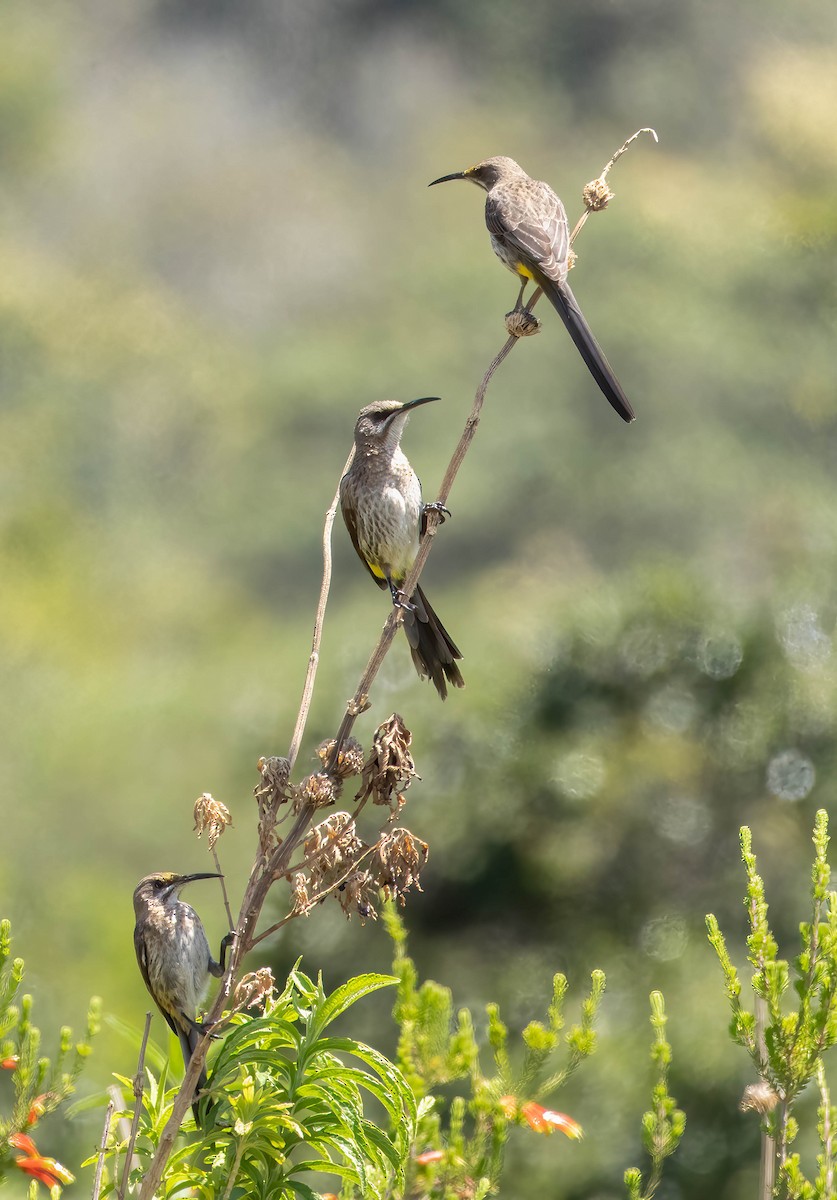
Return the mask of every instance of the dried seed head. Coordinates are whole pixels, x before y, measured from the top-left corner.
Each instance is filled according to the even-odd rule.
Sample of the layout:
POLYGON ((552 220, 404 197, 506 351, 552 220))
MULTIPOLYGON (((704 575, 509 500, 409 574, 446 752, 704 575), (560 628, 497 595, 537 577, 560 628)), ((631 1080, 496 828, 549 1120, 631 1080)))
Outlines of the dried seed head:
POLYGON ((273 798, 277 806, 288 799, 288 790, 290 771, 290 763, 287 758, 275 756, 260 757, 257 765, 261 778, 261 782, 254 790, 254 794, 259 801, 261 807, 263 800, 273 798))
POLYGON ((275 984, 271 969, 265 967, 244 975, 237 986, 233 995, 232 1006, 235 1009, 251 1008, 261 1004, 262 1008, 266 1008, 273 995, 275 984))
POLYGON ((390 806, 393 820, 405 802, 403 794, 410 785, 413 778, 418 778, 409 748, 413 737, 399 714, 395 713, 375 731, 372 750, 363 768, 362 785, 355 799, 362 800, 371 795, 374 804, 390 806))
POLYGON ((290 764, 287 758, 271 756, 260 758, 258 764, 261 782, 254 790, 254 795, 257 800, 259 815, 259 835, 262 852, 267 855, 281 840, 275 835, 275 826, 279 807, 291 798, 292 792, 289 782, 290 764))
POLYGON ((377 913, 374 903, 378 888, 369 871, 358 871, 348 877, 336 892, 340 904, 349 919, 355 911, 359 914, 362 925, 368 919, 377 920, 377 913))
POLYGON ((207 832, 209 848, 213 850, 219 838, 226 827, 232 824, 230 812, 224 804, 215 800, 210 793, 204 793, 195 800, 193 814, 195 823, 194 828, 200 838, 205 831, 207 832))
POLYGON ((317 889, 325 878, 338 869, 345 870, 350 867, 352 862, 367 848, 365 844, 357 835, 351 814, 340 811, 332 814, 314 828, 304 844, 304 849, 311 879, 317 889))
POLYGON ((600 177, 585 185, 582 193, 582 197, 586 208, 592 211, 599 211, 605 208, 614 195, 610 190, 605 180, 600 177))
POLYGON ((370 871, 387 899, 397 899, 404 905, 404 895, 413 885, 420 891, 419 875, 429 856, 429 845, 415 837, 408 829, 397 828, 383 835, 370 865, 370 871))
MULTIPOLYGON (((342 779, 346 779, 352 776, 360 774, 363 768, 364 758, 363 749, 360 743, 353 737, 347 737, 343 743, 331 771, 342 779)), ((321 743, 317 749, 317 753, 324 767, 328 764, 336 743, 336 739, 327 739, 321 743)))
POLYGON ((739 1103, 739 1111, 754 1111, 761 1115, 765 1115, 773 1110, 779 1102, 780 1097, 767 1082, 762 1080, 746 1087, 739 1103))
POLYGON ((540 331, 542 322, 534 314, 524 308, 505 313, 505 326, 508 333, 513 336, 520 338, 534 335, 540 331))
POLYGON ((333 805, 339 797, 342 787, 342 780, 323 772, 316 772, 306 777, 299 785, 294 803, 294 811, 298 812, 305 805, 311 805, 315 808, 327 807, 333 805))
POLYGON ((311 903, 308 888, 309 880, 304 871, 294 872, 291 885, 292 905, 291 912, 296 915, 309 915, 311 903))

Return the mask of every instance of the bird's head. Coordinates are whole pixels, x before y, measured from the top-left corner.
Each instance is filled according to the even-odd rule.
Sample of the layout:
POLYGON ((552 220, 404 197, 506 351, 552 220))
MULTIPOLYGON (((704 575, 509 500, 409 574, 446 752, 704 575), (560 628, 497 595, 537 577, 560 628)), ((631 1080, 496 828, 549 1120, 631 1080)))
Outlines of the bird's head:
POLYGON ((427 186, 433 186, 440 183, 458 179, 469 180, 488 192, 492 189, 499 180, 525 174, 520 166, 512 159, 506 156, 494 156, 478 163, 463 171, 447 175, 434 180, 427 186))
POLYGON ((376 401, 364 407, 359 413, 355 428, 355 441, 357 446, 368 446, 383 443, 387 444, 399 442, 410 413, 414 408, 439 399, 439 397, 424 397, 404 402, 393 400, 376 401))
POLYGON ((210 873, 179 874, 171 872, 156 872, 143 878, 136 887, 133 898, 136 915, 155 902, 166 905, 181 887, 191 882, 203 879, 222 878, 220 874, 210 873))

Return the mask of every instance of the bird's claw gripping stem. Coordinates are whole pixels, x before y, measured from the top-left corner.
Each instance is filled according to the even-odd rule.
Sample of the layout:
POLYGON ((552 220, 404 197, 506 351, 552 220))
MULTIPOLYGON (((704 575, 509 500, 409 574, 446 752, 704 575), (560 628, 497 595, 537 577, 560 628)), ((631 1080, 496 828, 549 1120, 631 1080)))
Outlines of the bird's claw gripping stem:
POLYGON ((393 603, 396 608, 401 608, 409 612, 414 612, 416 606, 410 601, 402 590, 394 585, 390 585, 390 587, 393 603))
POLYGON ((427 513, 430 511, 437 513, 439 517, 438 524, 440 525, 444 523, 446 519, 452 515, 449 509, 440 501, 434 501, 424 505, 422 510, 421 527, 420 531, 422 536, 427 532, 427 513))

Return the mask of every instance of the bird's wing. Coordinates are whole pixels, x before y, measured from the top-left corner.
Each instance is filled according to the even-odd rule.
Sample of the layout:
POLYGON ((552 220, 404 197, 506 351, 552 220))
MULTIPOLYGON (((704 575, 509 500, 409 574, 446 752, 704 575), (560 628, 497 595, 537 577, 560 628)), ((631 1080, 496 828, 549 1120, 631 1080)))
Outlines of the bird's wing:
POLYGON ((531 263, 547 278, 561 283, 566 278, 569 247, 569 231, 565 209, 560 199, 547 183, 530 179, 530 186, 512 191, 502 190, 489 193, 486 199, 486 224, 490 233, 521 253, 523 260, 531 263))
POLYGON ((145 985, 171 1029, 179 1037, 182 1031, 173 1017, 158 1001, 151 983, 149 974, 147 952, 145 940, 136 926, 134 932, 134 943, 137 960, 145 985))
POLYGON ((134 933, 134 943, 137 960, 144 982, 150 993, 151 991, 145 941, 140 932, 139 926, 135 926, 134 933))
POLYGON ((360 547, 358 537, 355 509, 349 494, 351 488, 345 484, 347 476, 343 476, 340 486, 340 501, 342 514, 353 545, 360 559, 373 579, 380 588, 387 588, 387 583, 383 577, 375 574, 360 547))

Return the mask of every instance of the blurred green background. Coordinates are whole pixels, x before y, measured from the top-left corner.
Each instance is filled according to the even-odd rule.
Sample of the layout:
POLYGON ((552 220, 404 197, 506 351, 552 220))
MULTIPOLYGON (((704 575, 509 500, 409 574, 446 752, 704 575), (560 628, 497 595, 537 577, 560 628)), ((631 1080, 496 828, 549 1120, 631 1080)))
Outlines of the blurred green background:
MULTIPOLYGON (((305 668, 320 573, 320 532, 360 407, 374 398, 440 394, 444 402, 415 415, 405 445, 432 498, 517 289, 492 257, 475 188, 427 189, 428 180, 504 152, 555 187, 576 219, 582 186, 638 126, 654 125, 611 174, 617 201, 584 229, 572 287, 639 415, 628 429, 601 398, 555 315, 500 368, 423 582, 463 652, 467 688, 444 705, 415 677, 403 639, 392 649, 359 736, 397 707, 412 728, 419 773, 403 821, 432 844, 423 888, 406 909, 417 966, 476 1009, 496 998, 515 1029, 543 1012, 553 971, 566 970, 579 998, 594 966, 609 976, 598 1057, 557 1101, 586 1127, 582 1146, 516 1132, 506 1196, 620 1197, 622 1169, 641 1160, 639 1121, 650 1091, 648 991, 665 990, 674 1052, 673 1091, 689 1116, 686 1138, 659 1195, 665 1200, 741 1200, 756 1193, 758 1122, 736 1110, 748 1063, 728 1042, 721 976, 704 936, 703 914, 714 910, 739 951, 745 926, 736 830, 751 823, 784 951, 792 955, 806 903, 813 811, 831 803, 836 777, 837 334, 837 32, 831 0, 789 6, 776 0, 530 1, 382 0, 78 0, 4 0, 0 46, 0 626, 3 915, 9 915, 45 1032, 63 1020, 81 1028, 88 995, 100 992, 109 1011, 139 1026, 148 1005, 131 948, 131 889, 151 869, 208 870, 207 847, 191 833, 192 800, 205 789, 228 803, 236 823, 220 847, 234 901, 254 856, 256 760, 287 748, 305 668)), ((335 577, 303 766, 336 723, 388 611, 338 525, 335 577)), ((280 973, 298 955, 329 984, 389 962, 383 930, 347 922, 334 904, 292 924, 262 956, 280 973)), ((99 1116, 42 1130, 43 1149, 75 1166, 99 1140, 99 1116)), ((89 1091, 134 1068, 132 1048, 104 1033, 84 1084, 89 1091)), ((191 894, 215 940, 226 928, 219 896, 209 888, 191 894)), ((358 1032, 387 1049, 386 996, 358 1032)))

